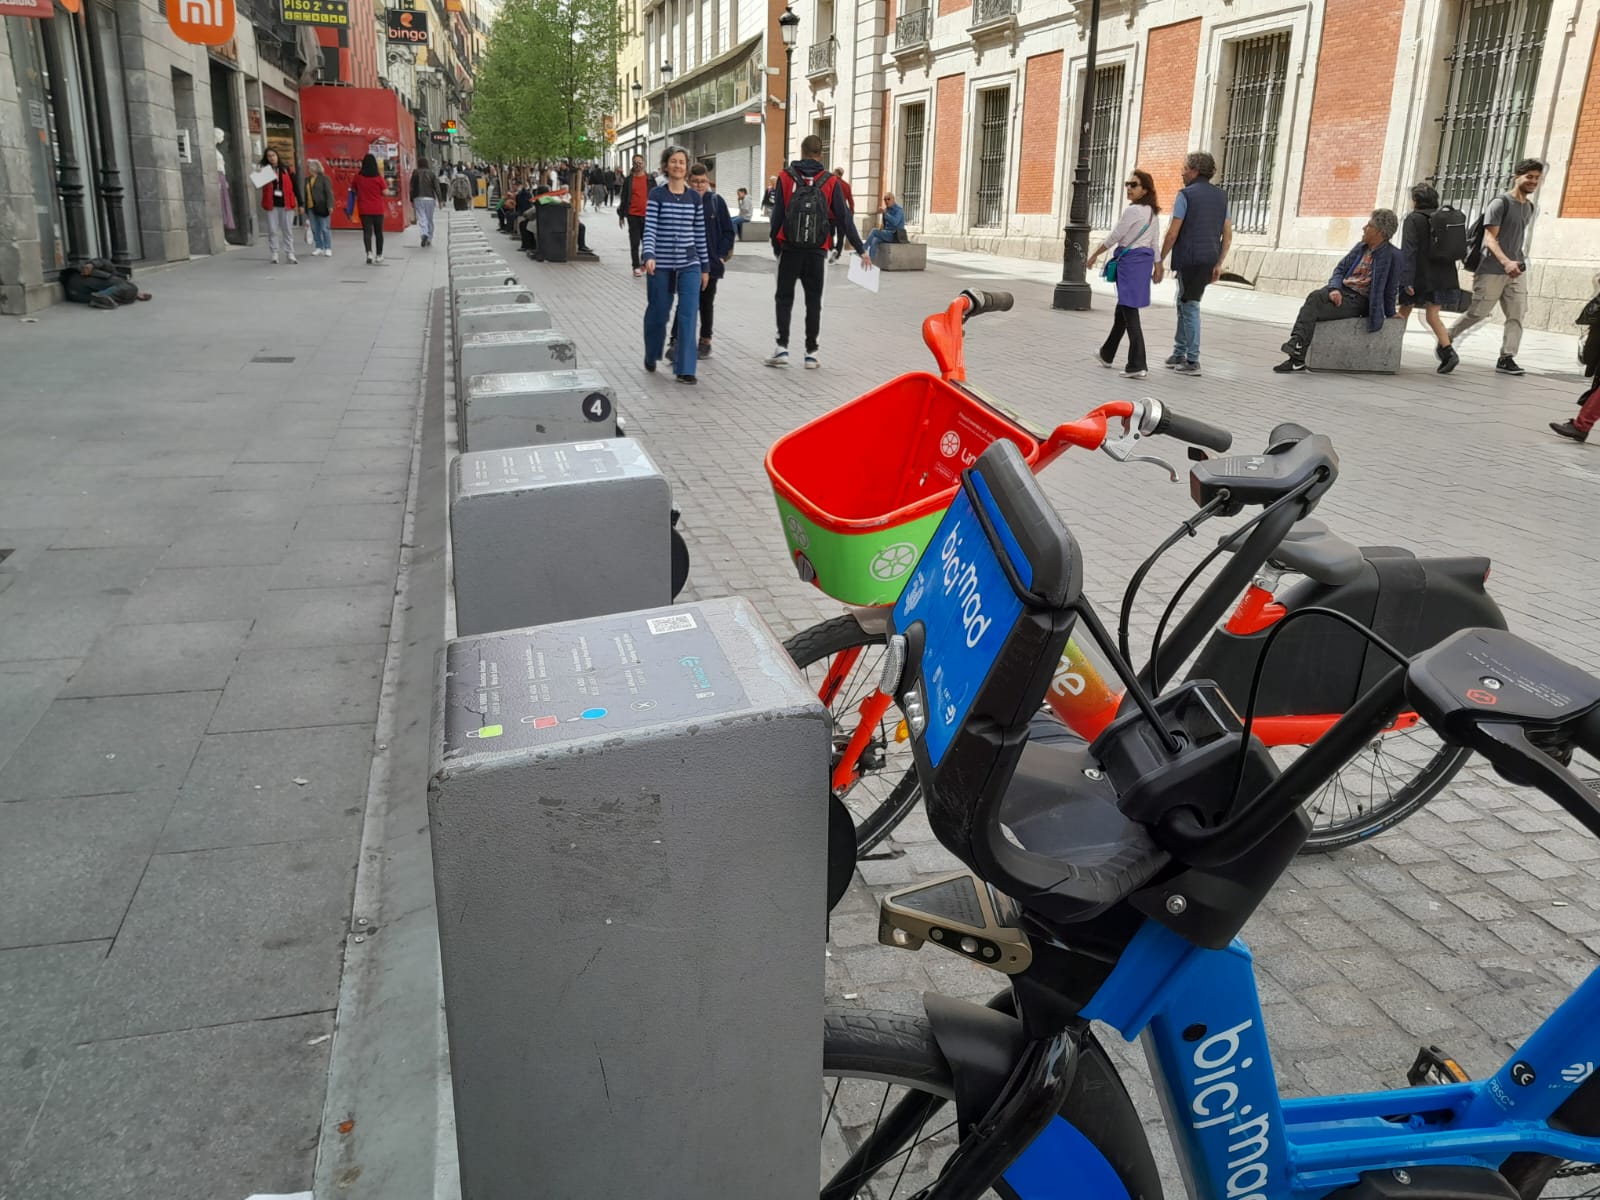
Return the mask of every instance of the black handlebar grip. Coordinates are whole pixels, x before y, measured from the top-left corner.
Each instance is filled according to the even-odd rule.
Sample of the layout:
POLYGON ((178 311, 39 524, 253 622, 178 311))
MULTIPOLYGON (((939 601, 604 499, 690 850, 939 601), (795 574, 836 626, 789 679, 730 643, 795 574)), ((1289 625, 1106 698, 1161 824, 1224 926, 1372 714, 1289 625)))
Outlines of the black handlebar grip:
POLYGON ((1231 432, 1197 419, 1180 416, 1169 408, 1163 408, 1162 417, 1152 432, 1173 437, 1188 443, 1205 447, 1224 454, 1231 448, 1232 438, 1231 432))
POLYGON ((1009 292, 968 289, 965 293, 969 298, 968 318, 987 312, 1001 312, 1011 310, 1014 304, 1014 296, 1009 292))

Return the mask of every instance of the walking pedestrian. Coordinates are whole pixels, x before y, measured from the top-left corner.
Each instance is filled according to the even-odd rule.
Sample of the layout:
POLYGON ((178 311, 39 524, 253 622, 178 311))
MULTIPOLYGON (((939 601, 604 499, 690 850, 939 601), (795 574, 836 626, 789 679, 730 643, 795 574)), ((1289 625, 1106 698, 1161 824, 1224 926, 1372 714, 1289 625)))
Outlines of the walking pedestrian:
MULTIPOLYGON (((833 173, 838 181, 837 188, 842 192, 845 205, 849 212, 853 221, 854 210, 853 191, 844 177, 844 167, 834 167, 833 173)), ((844 246, 842 231, 836 220, 832 227, 833 248, 832 261, 837 262, 841 257, 844 246)))
POLYGON ((823 147, 819 135, 807 135, 801 142, 801 158, 792 162, 779 179, 777 199, 772 210, 770 239, 779 264, 775 298, 776 320, 776 343, 774 351, 765 361, 767 366, 786 367, 790 364, 788 346, 796 282, 803 287, 806 313, 804 366, 808 369, 819 368, 818 347, 825 268, 834 227, 841 231, 866 266, 871 264, 835 175, 830 175, 820 159, 823 147))
POLYGON ((688 150, 675 144, 664 151, 662 166, 668 181, 649 191, 644 227, 641 256, 647 278, 647 306, 644 319, 645 369, 653 373, 661 356, 674 295, 678 300, 677 351, 672 363, 679 383, 696 384, 697 349, 695 339, 699 296, 711 280, 703 198, 687 185, 688 150))
MULTIPOLYGON (((735 237, 734 226, 725 201, 714 190, 714 182, 705 163, 697 162, 690 168, 689 184, 702 198, 705 210, 707 246, 711 279, 699 297, 699 337, 696 354, 701 358, 711 357, 714 325, 714 306, 719 282, 725 272, 725 263, 733 254, 735 237)), ((674 331, 667 348, 667 357, 674 360, 677 337, 674 331)))
POLYGON ((369 153, 363 157, 359 171, 353 182, 356 210, 359 215, 367 264, 380 264, 384 263, 384 222, 386 209, 385 182, 374 155, 369 153))
POLYGON ((411 177, 410 194, 418 224, 422 247, 430 247, 434 233, 434 221, 437 203, 438 179, 430 167, 429 160, 421 158, 411 177))
POLYGON ((895 242, 905 227, 905 217, 903 208, 896 202, 892 193, 886 192, 883 197, 882 205, 878 211, 879 227, 868 234, 865 243, 866 255, 875 262, 875 250, 878 245, 895 242))
POLYGON ((267 215, 267 231, 272 264, 278 264, 280 251, 289 263, 298 263, 292 240, 292 220, 296 205, 296 190, 293 173, 280 159, 277 150, 268 147, 260 163, 274 173, 273 179, 261 188, 261 206, 267 215))
POLYGON ((644 274, 640 252, 652 183, 645 167, 645 160, 641 154, 632 157, 631 171, 627 178, 622 201, 619 207, 619 227, 627 224, 633 271, 635 279, 644 274))
POLYGON ((1338 262, 1326 286, 1309 294, 1300 309, 1289 336, 1281 348, 1288 357, 1272 369, 1278 373, 1296 373, 1306 370, 1306 356, 1319 322, 1365 318, 1369 335, 1382 331, 1386 319, 1397 314, 1396 301, 1402 269, 1401 254, 1390 241, 1400 225, 1397 215, 1389 209, 1374 210, 1362 230, 1362 239, 1338 262))
POLYGON ((473 197, 474 189, 471 179, 464 171, 458 171, 450 181, 449 192, 455 211, 466 211, 470 206, 473 197))
POLYGON ((776 204, 779 194, 778 175, 769 176, 768 184, 762 200, 762 210, 764 215, 770 216, 772 210, 776 204))
POLYGON ((1425 322, 1436 337, 1437 374, 1449 374, 1460 361, 1440 314, 1445 292, 1457 289, 1459 280, 1456 257, 1439 253, 1434 228, 1442 213, 1437 189, 1426 183, 1418 183, 1410 189, 1414 209, 1404 218, 1401 234, 1402 259, 1399 316, 1405 322, 1416 305, 1423 306, 1425 322))
POLYGON ((1519 349, 1527 303, 1526 256, 1527 235, 1538 212, 1532 197, 1543 179, 1544 163, 1531 157, 1516 163, 1510 188, 1490 202, 1482 217, 1482 245, 1476 262, 1470 255, 1464 265, 1473 271, 1473 298, 1469 309, 1448 332, 1453 344, 1460 341, 1466 332, 1486 319, 1498 304, 1504 315, 1504 327, 1496 371, 1517 376, 1525 373, 1514 357, 1519 349))
POLYGON ((1550 422, 1550 428, 1557 434, 1583 443, 1595 424, 1600 420, 1600 293, 1597 293, 1582 309, 1575 323, 1585 328, 1580 347, 1579 358, 1584 368, 1584 376, 1593 380, 1578 400, 1580 410, 1575 420, 1563 422, 1550 422))
POLYGON ((736 193, 737 211, 731 218, 735 233, 735 239, 739 240, 742 236, 742 226, 753 218, 753 201, 747 189, 740 187, 736 193))
POLYGON ((1216 165, 1212 154, 1198 150, 1187 155, 1181 172, 1186 185, 1176 197, 1166 233, 1157 256, 1158 266, 1171 254, 1171 270, 1177 282, 1177 323, 1173 352, 1165 361, 1165 365, 1181 374, 1199 376, 1200 324, 1199 303, 1207 286, 1217 280, 1230 249, 1233 232, 1226 193, 1211 183, 1216 165))
POLYGON ((1159 213, 1160 205, 1152 176, 1141 170, 1133 170, 1124 185, 1128 203, 1117 223, 1086 263, 1090 269, 1102 253, 1112 251, 1106 274, 1117 283, 1117 299, 1111 331, 1095 357, 1103 367, 1112 368, 1124 333, 1128 339, 1128 358, 1122 377, 1141 380, 1149 374, 1140 310, 1149 306, 1152 280, 1160 282, 1162 269, 1155 256, 1160 245, 1159 213))
POLYGON ((313 158, 307 162, 308 175, 304 190, 304 208, 309 220, 314 243, 313 256, 332 257, 331 234, 331 215, 334 199, 331 182, 324 172, 321 160, 313 158))

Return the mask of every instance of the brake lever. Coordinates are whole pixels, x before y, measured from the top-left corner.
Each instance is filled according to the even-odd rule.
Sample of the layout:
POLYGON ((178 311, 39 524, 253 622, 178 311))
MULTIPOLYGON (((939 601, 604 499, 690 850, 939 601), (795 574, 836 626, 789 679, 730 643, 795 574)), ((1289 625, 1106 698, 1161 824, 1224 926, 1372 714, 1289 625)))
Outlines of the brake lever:
POLYGON ((1107 436, 1101 446, 1102 451, 1119 463, 1140 462, 1155 465, 1165 470, 1173 483, 1179 482, 1180 478, 1174 466, 1161 458, 1137 452, 1145 436, 1140 430, 1151 407, 1158 402, 1146 399, 1133 401, 1134 411, 1129 417, 1121 418, 1122 433, 1115 437, 1107 436))

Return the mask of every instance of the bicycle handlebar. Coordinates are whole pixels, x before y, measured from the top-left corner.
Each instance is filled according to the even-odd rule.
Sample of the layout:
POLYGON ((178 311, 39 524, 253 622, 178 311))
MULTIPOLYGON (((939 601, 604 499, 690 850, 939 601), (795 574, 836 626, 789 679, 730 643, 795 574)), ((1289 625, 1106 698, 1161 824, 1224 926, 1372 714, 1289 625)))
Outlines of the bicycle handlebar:
POLYGON ((1014 305, 1014 295, 1006 291, 991 291, 976 289, 966 289, 960 294, 968 300, 967 319, 988 312, 1002 312, 1011 310, 1014 305))
POLYGON ((1160 418, 1149 433, 1170 436, 1182 441, 1224 453, 1231 448, 1233 438, 1229 431, 1195 418, 1182 416, 1163 406, 1160 418))

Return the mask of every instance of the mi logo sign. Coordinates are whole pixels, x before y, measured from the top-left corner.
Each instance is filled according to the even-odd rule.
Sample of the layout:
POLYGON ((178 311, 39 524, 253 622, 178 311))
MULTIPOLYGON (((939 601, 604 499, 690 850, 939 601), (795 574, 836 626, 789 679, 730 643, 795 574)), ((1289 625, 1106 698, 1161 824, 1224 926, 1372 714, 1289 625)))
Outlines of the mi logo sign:
POLYGON ((233 38, 235 30, 235 0, 167 0, 168 19, 173 32, 181 39, 192 44, 207 45, 220 45, 233 38))

